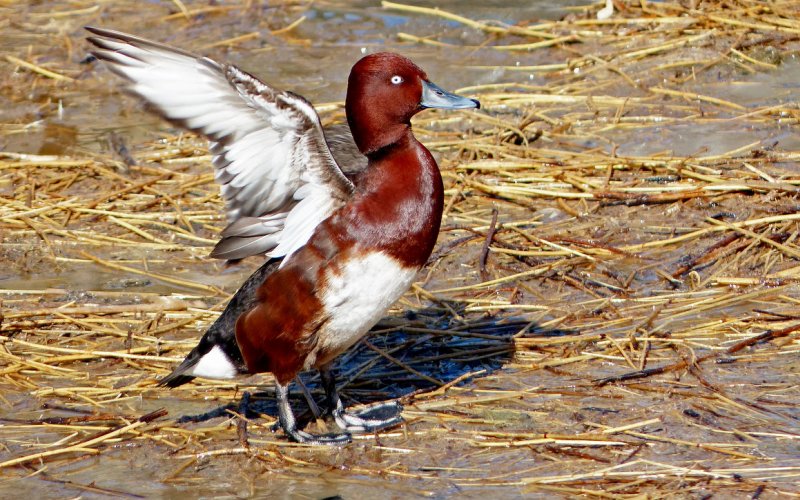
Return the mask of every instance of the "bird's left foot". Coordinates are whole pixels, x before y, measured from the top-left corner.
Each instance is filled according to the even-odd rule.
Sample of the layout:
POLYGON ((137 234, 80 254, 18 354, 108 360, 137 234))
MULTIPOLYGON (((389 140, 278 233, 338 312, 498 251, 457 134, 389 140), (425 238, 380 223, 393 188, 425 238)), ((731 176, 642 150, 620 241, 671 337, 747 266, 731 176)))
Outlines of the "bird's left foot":
POLYGON ((403 407, 398 401, 388 401, 367 406, 358 412, 346 412, 338 393, 334 375, 328 366, 320 369, 321 382, 325 392, 329 411, 338 426, 349 433, 369 433, 402 424, 403 420, 401 414, 403 407))
POLYGON ((357 412, 346 412, 340 403, 331 413, 337 425, 341 428, 349 433, 367 433, 377 431, 395 426, 400 424, 404 421, 401 414, 403 407, 399 402, 393 401, 388 401, 369 406, 357 412))
POLYGON ((296 426, 282 426, 285 433, 292 441, 299 443, 313 445, 340 446, 344 446, 348 444, 352 441, 352 436, 348 433, 313 434, 297 429, 296 426))

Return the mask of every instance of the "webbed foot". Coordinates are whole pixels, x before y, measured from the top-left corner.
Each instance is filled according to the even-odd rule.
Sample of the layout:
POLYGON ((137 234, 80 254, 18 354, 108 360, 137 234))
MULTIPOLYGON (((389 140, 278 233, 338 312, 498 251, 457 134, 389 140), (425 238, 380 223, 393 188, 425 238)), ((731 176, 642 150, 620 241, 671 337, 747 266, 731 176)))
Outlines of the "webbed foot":
POLYGON ((403 408, 399 402, 393 401, 384 402, 369 406, 357 412, 349 412, 345 411, 340 400, 338 406, 331 412, 338 426, 351 433, 365 433, 374 432, 401 424, 404 420, 400 414, 403 408))
POLYGON ((330 412, 339 427, 351 433, 365 433, 372 432, 395 426, 403 422, 401 414, 403 405, 396 401, 388 401, 371 405, 357 412, 346 412, 338 394, 334 376, 330 369, 320 369, 321 381, 326 394, 327 403, 330 412))

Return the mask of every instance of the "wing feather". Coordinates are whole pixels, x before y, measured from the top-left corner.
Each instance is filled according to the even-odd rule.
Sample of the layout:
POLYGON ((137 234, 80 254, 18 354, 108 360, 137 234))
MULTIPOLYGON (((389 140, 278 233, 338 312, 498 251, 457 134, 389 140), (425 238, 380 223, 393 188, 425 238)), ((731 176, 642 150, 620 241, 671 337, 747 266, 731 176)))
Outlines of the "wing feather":
POLYGON ((216 179, 221 185, 221 193, 226 205, 228 224, 211 256, 235 260, 259 253, 278 258, 289 255, 305 244, 316 226, 350 198, 354 186, 344 174, 328 148, 319 118, 312 105, 299 95, 273 88, 246 72, 185 51, 115 31, 86 27, 95 35, 88 40, 97 47, 92 54, 108 63, 111 70, 128 81, 127 89, 168 121, 203 135, 209 139, 216 179))

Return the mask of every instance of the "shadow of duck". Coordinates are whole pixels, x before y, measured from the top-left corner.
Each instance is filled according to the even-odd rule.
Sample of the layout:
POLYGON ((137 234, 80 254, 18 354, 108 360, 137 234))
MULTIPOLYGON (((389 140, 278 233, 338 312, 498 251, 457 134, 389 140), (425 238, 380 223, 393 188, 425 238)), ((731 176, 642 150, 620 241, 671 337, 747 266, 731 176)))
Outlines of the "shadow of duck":
MULTIPOLYGON (((525 319, 517 317, 495 317, 466 320, 456 318, 453 313, 459 314, 459 305, 451 302, 446 308, 434 307, 408 313, 402 318, 385 318, 375 326, 367 337, 338 359, 333 369, 339 382, 338 391, 348 405, 368 405, 395 399, 405 404, 413 403, 417 396, 443 388, 466 384, 476 377, 481 377, 500 369, 513 359, 515 339, 522 337, 556 337, 577 334, 571 330, 543 329, 525 319)), ((274 390, 271 388, 248 395, 244 404, 235 402, 220 406, 203 414, 179 417, 178 423, 200 422, 219 417, 230 417, 232 412, 242 412, 246 418, 275 417, 278 413, 274 390)), ((301 374, 293 383, 292 405, 297 411, 298 425, 302 428, 315 419, 320 413, 315 407, 324 406, 324 392, 318 373, 309 372, 301 374)), ((381 418, 379 406, 374 417, 381 418)))

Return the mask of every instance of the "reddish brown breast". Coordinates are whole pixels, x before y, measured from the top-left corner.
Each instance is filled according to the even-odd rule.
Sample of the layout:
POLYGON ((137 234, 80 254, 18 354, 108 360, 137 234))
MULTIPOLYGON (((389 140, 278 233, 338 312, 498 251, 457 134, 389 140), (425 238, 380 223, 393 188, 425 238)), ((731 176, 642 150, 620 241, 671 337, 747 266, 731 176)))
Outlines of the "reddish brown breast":
POLYGON ((326 222, 335 228, 333 232, 345 235, 365 247, 383 251, 410 267, 422 267, 430 256, 438 235, 443 207, 443 183, 437 164, 428 150, 416 140, 409 129, 400 141, 370 156, 370 167, 355 180, 357 188, 355 199, 326 222))

